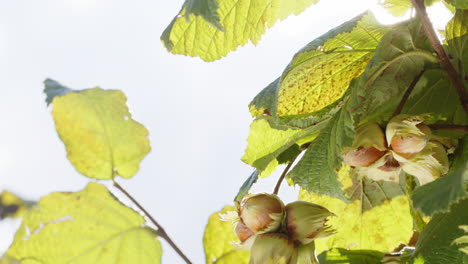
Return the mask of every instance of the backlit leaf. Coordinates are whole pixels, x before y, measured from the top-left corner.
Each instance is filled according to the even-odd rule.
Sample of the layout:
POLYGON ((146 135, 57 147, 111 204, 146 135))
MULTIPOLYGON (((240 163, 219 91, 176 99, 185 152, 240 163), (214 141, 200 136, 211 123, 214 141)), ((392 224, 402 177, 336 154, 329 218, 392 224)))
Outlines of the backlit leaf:
POLYGON ((315 126, 305 129, 294 129, 280 130, 272 128, 266 119, 261 118, 252 122, 246 150, 242 160, 246 163, 251 165, 261 171, 265 170, 270 163, 293 145, 299 140, 307 138, 305 141, 311 141, 315 136, 326 124, 326 122, 319 123, 315 126))
POLYGON ((464 253, 458 249, 462 246, 453 243, 454 240, 464 235, 464 231, 458 227, 467 223, 468 223, 468 200, 465 199, 456 204, 453 204, 448 213, 436 214, 427 225, 421 233, 414 252, 415 259, 414 263, 421 263, 422 259, 424 263, 437 264, 443 264, 447 263, 454 264, 464 264, 464 253))
POLYGON ((351 80, 359 76, 364 70, 368 62, 372 57, 380 39, 388 29, 378 24, 370 13, 353 19, 331 30, 310 43, 297 53, 282 75, 278 95, 277 116, 297 115, 311 113, 319 110, 341 98, 348 87, 351 80))
POLYGON ((444 176, 439 178, 434 181, 415 189, 412 196, 414 207, 422 211, 425 215, 430 216, 436 213, 442 213, 447 212, 452 204, 460 201, 468 196, 467 187, 465 182, 468 180, 468 136, 465 136, 458 146, 455 159, 452 163, 449 173, 444 176))
POLYGON ((24 216, 23 221, 7 254, 13 258, 22 260, 31 259, 37 260, 43 263, 52 264, 74 263, 79 264, 99 263, 103 264, 126 263, 146 263, 156 264, 160 263, 162 251, 157 236, 156 231, 144 226, 145 220, 143 216, 122 204, 102 185, 91 182, 84 190, 74 193, 55 192, 44 197, 39 201, 38 207, 31 210, 24 216))
POLYGON ((230 211, 236 211, 236 208, 232 206, 225 206, 222 210, 211 215, 208 221, 205 231, 203 240, 206 259, 207 264, 248 264, 250 256, 249 252, 235 250, 235 246, 232 244, 240 241, 234 233, 234 227, 235 227, 231 221, 222 221, 220 214, 224 214, 230 211))
POLYGON ((368 264, 381 263, 382 258, 384 257, 384 253, 378 251, 366 250, 349 250, 342 248, 334 248, 330 250, 322 252, 318 257, 320 263, 337 263, 360 264, 368 264))
POLYGON ((328 223, 338 232, 334 235, 323 239, 316 240, 316 246, 319 252, 335 247, 345 248, 354 250, 358 249, 375 250, 385 252, 390 252, 401 243, 407 243, 413 232, 413 221, 409 209, 408 201, 401 187, 395 183, 381 181, 377 182, 370 180, 366 178, 360 179, 355 178, 356 175, 348 175, 347 169, 340 170, 340 179, 349 198, 352 203, 347 203, 335 198, 323 195, 313 194, 301 189, 299 199, 309 201, 324 206, 337 216, 331 217, 328 223))
POLYGON ((94 88, 80 91, 71 91, 62 96, 55 96, 52 103, 52 111, 57 131, 67 150, 67 157, 77 170, 85 176, 98 179, 111 179, 118 175, 128 179, 138 171, 140 162, 150 150, 147 128, 133 120, 126 104, 126 98, 123 92, 116 90, 104 90, 100 88, 94 88))
POLYGON ((206 61, 213 61, 221 58, 225 56, 231 51, 236 50, 238 46, 244 46, 249 40, 255 45, 259 42, 266 29, 272 27, 278 20, 282 20, 292 14, 297 15, 306 9, 311 4, 318 2, 318 0, 258 0, 254 1, 248 0, 186 0, 180 12, 162 34, 161 39, 166 47, 171 53, 199 57, 206 61))
MULTIPOLYGON (((468 10, 463 10, 457 9, 454 17, 448 22, 446 29, 446 38, 448 45, 448 49, 450 54, 453 58, 452 63, 457 69, 462 76, 462 78, 468 76, 468 10)), ((467 5, 468 7, 468 1, 466 1, 467 5)))

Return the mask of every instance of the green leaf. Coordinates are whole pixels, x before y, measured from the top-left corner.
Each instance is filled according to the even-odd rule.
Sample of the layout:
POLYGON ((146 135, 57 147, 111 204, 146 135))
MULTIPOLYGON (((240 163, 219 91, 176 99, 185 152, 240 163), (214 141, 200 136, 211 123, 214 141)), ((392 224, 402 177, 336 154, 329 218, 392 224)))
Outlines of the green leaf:
POLYGON ((326 127, 322 130, 320 134, 310 145, 301 159, 287 175, 288 178, 309 192, 313 192, 322 195, 327 195, 341 199, 345 201, 347 200, 342 191, 340 181, 339 183, 336 170, 341 166, 341 157, 342 147, 351 145, 354 132, 353 122, 350 112, 345 109, 340 110, 328 123, 326 127))
POLYGON ((255 170, 247 179, 243 184, 240 189, 234 200, 239 202, 242 201, 243 197, 248 194, 249 191, 253 185, 258 179, 258 177, 260 173, 258 170, 255 170))
POLYGON ((468 9, 468 2, 465 0, 445 0, 446 2, 455 7, 461 9, 468 9))
POLYGON ((23 260, 32 259, 49 264, 73 263, 80 264, 98 263, 102 264, 127 263, 147 263, 156 264, 160 262, 162 252, 156 231, 146 226, 144 217, 122 204, 102 185, 90 182, 84 190, 74 193, 58 192, 50 194, 40 199, 38 206, 24 216, 23 221, 7 254, 13 258, 23 260))
POLYGON ((56 81, 51 79, 47 79, 43 82, 45 86, 44 93, 46 93, 46 101, 47 105, 51 105, 50 104, 56 96, 62 96, 70 92, 75 91, 71 89, 62 85, 56 81))
POLYGON ((342 97, 352 79, 358 77, 364 70, 367 63, 372 57, 381 37, 388 31, 386 27, 379 25, 371 14, 363 14, 333 29, 311 42, 296 54, 291 62, 282 74, 278 96, 278 103, 277 108, 278 116, 291 116, 315 112, 331 104, 342 97))
POLYGON ((453 244, 453 241, 457 238, 464 235, 464 231, 459 228, 459 226, 468 223, 468 200, 465 199, 456 204, 453 204, 448 213, 440 214, 436 214, 421 233, 414 252, 414 263, 420 263, 423 259, 424 263, 437 264, 444 264, 448 263, 453 264, 463 264, 464 253, 458 250, 458 246, 453 244))
POLYGON ((222 221, 220 218, 220 214, 225 214, 229 211, 236 211, 236 208, 232 206, 225 206, 222 210, 211 215, 208 221, 205 231, 203 240, 206 259, 206 264, 248 264, 250 256, 249 252, 242 252, 235 250, 233 243, 240 242, 234 232, 234 224, 230 221, 222 221))
POLYGON ((416 86, 401 113, 412 115, 418 115, 430 113, 431 115, 426 119, 426 123, 431 122, 454 124, 459 123, 458 113, 463 113, 464 119, 468 121, 468 118, 464 112, 457 93, 448 79, 446 73, 439 70, 428 70, 423 75, 421 79, 416 86))
MULTIPOLYGON (((357 89, 358 97, 358 102, 357 107, 353 109, 353 116, 357 125, 366 121, 375 121, 388 120, 400 101, 403 95, 413 81, 421 72, 426 63, 435 63, 438 61, 431 51, 432 49, 424 34, 419 21, 413 19, 407 23, 399 24, 396 26, 382 38, 373 58, 369 63, 365 71, 358 80, 352 83, 353 89, 357 89)), ((433 67, 438 66, 434 64, 433 67)))
POLYGON ((294 145, 300 140, 311 141, 323 127, 325 127, 326 123, 325 121, 314 126, 303 130, 297 129, 280 130, 272 128, 266 119, 260 118, 252 122, 250 129, 250 133, 247 141, 248 143, 242 161, 252 166, 261 171, 265 170, 271 162, 280 156, 284 152, 294 145))
POLYGON ((446 39, 448 46, 448 50, 450 54, 453 58, 451 63, 456 67, 462 78, 468 76, 468 10, 463 10, 457 9, 453 18, 449 22, 446 27, 446 39))
POLYGON ((465 233, 465 235, 458 238, 453 241, 453 243, 458 245, 462 245, 465 247, 460 247, 462 248, 458 249, 467 255, 468 255, 468 245, 464 245, 467 244, 468 244, 468 235, 466 235, 468 232, 468 225, 462 225, 458 227, 463 230, 465 233))
POLYGON ((258 94, 257 94, 249 105, 249 109, 252 117, 257 117, 265 114, 275 116, 277 115, 277 109, 276 104, 277 106, 278 91, 280 83, 280 78, 278 78, 271 83, 258 94))
POLYGON ((218 28, 219 30, 224 31, 223 27, 220 22, 220 19, 217 12, 218 10, 218 5, 217 0, 186 0, 182 8, 186 8, 186 19, 190 19, 188 15, 192 14, 196 16, 201 16, 204 20, 218 28))
POLYGON ((131 115, 126 104, 126 98, 123 92, 116 90, 105 90, 98 88, 79 91, 71 91, 64 95, 54 97, 52 104, 52 111, 57 131, 67 150, 67 157, 76 169, 85 176, 97 179, 112 179, 117 175, 127 178, 131 177, 138 171, 140 162, 150 150, 147 130, 144 126, 132 119, 131 115))
POLYGON ((266 29, 272 27, 278 20, 282 20, 292 14, 296 15, 302 12, 311 4, 318 2, 318 0, 259 0, 255 1, 239 0, 186 0, 180 12, 172 21, 162 34, 161 39, 166 47, 171 53, 199 57, 206 61, 213 61, 221 58, 225 56, 231 51, 236 50, 238 46, 244 46, 249 40, 255 45, 259 42, 266 29))
POLYGON ((0 193, 0 220, 4 219, 9 217, 14 218, 22 217, 35 203, 31 201, 26 201, 22 199, 16 195, 10 192, 5 190, 0 193))
POLYGON ((335 247, 340 247, 354 250, 358 249, 375 250, 385 252, 390 252, 401 243, 408 242, 413 233, 413 220, 410 213, 408 200, 401 186, 395 183, 390 182, 378 181, 378 182, 365 178, 358 179, 355 174, 349 175, 348 168, 343 168, 339 174, 341 183, 351 202, 347 203, 333 197, 311 193, 301 189, 298 199, 309 201, 324 206, 337 216, 331 217, 328 223, 338 232, 334 235, 323 239, 316 240, 316 245, 318 252, 335 247))
POLYGON ((443 213, 447 212, 452 204, 460 201, 468 196, 467 187, 465 182, 468 180, 468 136, 465 136, 461 142, 457 149, 456 156, 447 175, 441 177, 434 181, 415 189, 412 196, 414 207, 426 215, 431 216, 437 213, 443 213))
POLYGON ((380 264, 383 257, 384 257, 384 253, 378 251, 368 250, 349 250, 342 248, 334 248, 327 251, 322 252, 318 257, 319 262, 322 264, 346 263, 351 264, 380 264))

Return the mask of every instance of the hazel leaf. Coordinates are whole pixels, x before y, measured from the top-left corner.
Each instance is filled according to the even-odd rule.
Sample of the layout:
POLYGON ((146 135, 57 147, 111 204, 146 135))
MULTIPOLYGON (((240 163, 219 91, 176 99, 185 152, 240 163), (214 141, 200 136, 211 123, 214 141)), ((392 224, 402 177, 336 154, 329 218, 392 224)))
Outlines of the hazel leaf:
POLYGON ((177 16, 172 21, 162 34, 161 39, 168 51, 174 54, 180 54, 195 57, 199 57, 205 61, 212 61, 217 60, 225 56, 230 52, 236 50, 238 46, 242 46, 250 41, 255 45, 260 41, 261 37, 267 29, 273 26, 277 21, 282 20, 293 14, 297 15, 319 0, 258 0, 254 1, 238 0, 186 0, 177 16))
POLYGON ((250 256, 249 252, 243 251, 238 251, 233 244, 240 242, 234 232, 234 224, 230 221, 221 221, 221 215, 238 209, 232 206, 226 206, 218 212, 212 214, 209 218, 205 231, 203 239, 204 250, 207 264, 248 264, 250 256))
POLYGON ((104 90, 100 88, 93 88, 80 91, 70 91, 62 96, 54 96, 52 103, 52 113, 59 136, 65 145, 68 158, 77 171, 88 177, 98 179, 112 179, 117 175, 130 179, 139 169, 140 161, 150 152, 150 146, 148 138, 148 131, 144 126, 133 119, 126 104, 126 96, 120 90, 104 90))
POLYGON ((82 264, 97 263, 104 264, 125 263, 160 264, 162 250, 158 240, 156 231, 146 226, 144 217, 122 204, 102 185, 92 182, 82 191, 73 193, 61 192, 52 193, 40 199, 37 207, 31 210, 24 217, 21 225, 15 235, 14 242, 7 252, 11 258, 23 260, 36 260, 42 263, 54 264, 71 263, 82 264))
POLYGON ((316 240, 316 245, 318 252, 331 248, 340 247, 355 250, 360 250, 362 249, 389 252, 401 243, 408 242, 413 232, 413 221, 410 213, 408 200, 401 186, 395 183, 390 182, 374 181, 364 178, 359 179, 354 175, 349 175, 347 168, 343 168, 339 173, 340 181, 343 185, 343 189, 351 201, 350 203, 325 195, 318 195, 301 189, 298 199, 309 201, 321 205, 337 216, 331 218, 327 223, 336 230, 336 234, 323 239, 316 240))

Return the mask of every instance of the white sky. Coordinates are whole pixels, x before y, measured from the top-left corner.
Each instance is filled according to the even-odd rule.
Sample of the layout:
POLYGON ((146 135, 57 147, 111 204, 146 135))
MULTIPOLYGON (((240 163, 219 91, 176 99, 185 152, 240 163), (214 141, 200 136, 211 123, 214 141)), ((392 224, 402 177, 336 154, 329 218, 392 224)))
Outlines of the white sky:
MULTIPOLYGON (((50 77, 75 90, 97 86, 107 89, 121 89, 127 94, 129 106, 135 118, 149 129, 153 151, 142 162, 140 171, 132 180, 119 180, 153 215, 194 263, 204 263, 202 240, 204 228, 209 215, 230 203, 243 182, 253 170, 241 161, 251 120, 247 105, 253 97, 280 74, 295 52, 319 35, 359 14, 374 4, 373 0, 323 0, 299 16, 289 18, 268 31, 257 48, 249 45, 240 48, 221 61, 206 63, 199 59, 168 54, 158 38, 182 5, 182 0, 166 1, 144 0, 139 1, 109 0, 0 0, 0 71, 2 124, 0 128, 0 190, 9 189, 28 199, 36 199, 53 191, 76 191, 82 189, 89 180, 76 172, 66 158, 63 145, 57 136, 51 116, 44 102, 42 80, 50 77)), ((0 226, 0 252, 4 251, 10 242, 12 221, 4 221, 0 226)), ((163 262, 173 264, 184 262, 163 242, 164 251, 163 262)), ((255 190, 271 192, 278 174, 257 183, 255 190)), ((295 189, 284 186, 279 194, 287 201, 295 200, 295 189)), ((446 21, 450 15, 445 13, 436 17, 446 21)))

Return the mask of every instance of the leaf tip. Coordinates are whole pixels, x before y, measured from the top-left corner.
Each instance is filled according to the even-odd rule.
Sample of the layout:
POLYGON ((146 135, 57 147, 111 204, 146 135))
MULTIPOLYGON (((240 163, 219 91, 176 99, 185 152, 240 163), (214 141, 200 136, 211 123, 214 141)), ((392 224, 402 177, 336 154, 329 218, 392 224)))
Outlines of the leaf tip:
POLYGON ((48 78, 43 82, 45 87, 43 92, 47 95, 45 100, 48 107, 50 104, 56 96, 62 96, 74 90, 64 86, 58 82, 52 79, 48 78))

